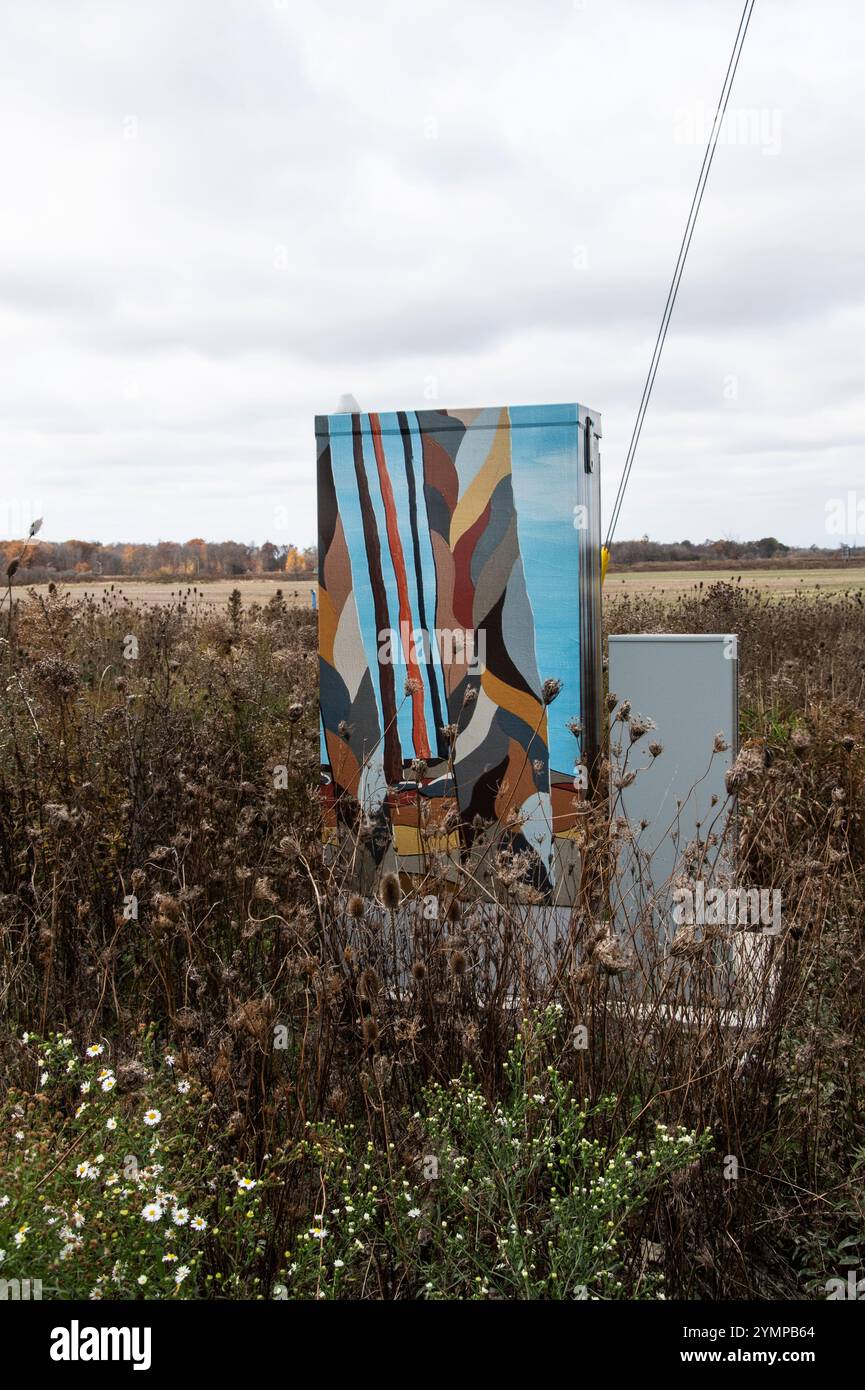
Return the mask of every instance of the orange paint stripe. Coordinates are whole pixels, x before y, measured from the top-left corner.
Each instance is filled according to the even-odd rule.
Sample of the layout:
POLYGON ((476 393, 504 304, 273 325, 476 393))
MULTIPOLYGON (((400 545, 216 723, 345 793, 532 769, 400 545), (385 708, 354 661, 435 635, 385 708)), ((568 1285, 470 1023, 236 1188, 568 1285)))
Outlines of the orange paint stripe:
POLYGON ((398 530, 396 507, 383 449, 379 416, 371 413, 369 417, 381 493, 384 507, 388 540, 395 573, 399 606, 400 634, 409 633, 408 645, 403 641, 409 677, 413 684, 412 695, 412 734, 416 757, 430 759, 430 748, 425 719, 423 678, 412 649, 411 636, 413 625, 403 550, 398 530))

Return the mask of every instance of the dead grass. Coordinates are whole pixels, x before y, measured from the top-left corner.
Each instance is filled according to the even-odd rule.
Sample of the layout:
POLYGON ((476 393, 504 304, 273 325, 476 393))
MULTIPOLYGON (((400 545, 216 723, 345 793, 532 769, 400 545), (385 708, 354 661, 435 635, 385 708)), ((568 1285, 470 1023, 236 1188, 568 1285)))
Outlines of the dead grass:
MULTIPOLYGON (((538 951, 528 869, 503 832, 493 847, 494 871, 482 902, 431 848, 425 883, 385 885, 381 905, 348 902, 352 840, 369 832, 358 807, 344 807, 342 853, 325 864, 319 824, 315 617, 272 596, 265 607, 235 600, 223 611, 177 602, 148 606, 103 593, 98 601, 58 593, 20 600, 2 616, 2 734, 0 738, 0 1001, 10 1030, 1 1054, 7 1079, 31 1087, 11 1038, 25 1030, 67 1029, 78 1044, 108 1038, 116 1065, 135 1064, 143 1037, 172 1051, 208 1097, 210 1131, 223 1161, 257 1173, 268 1154, 324 1125, 355 1123, 379 1153, 415 1162, 411 1123, 426 1086, 470 1070, 491 1105, 504 1095, 516 1032, 555 1009, 556 1028, 540 1041, 520 1085, 540 1093, 548 1065, 593 1109, 592 1138, 612 1153, 626 1136, 645 1147, 656 1123, 710 1131, 715 1145, 625 1222, 620 1253, 624 1288, 638 1287, 649 1251, 666 1277, 667 1297, 804 1297, 863 1241, 865 1026, 865 718, 865 615, 861 596, 769 599, 744 585, 723 583, 667 601, 653 595, 607 596, 609 630, 738 631, 744 688, 742 734, 752 752, 738 770, 741 875, 785 895, 784 932, 762 952, 746 998, 716 941, 648 936, 639 921, 616 940, 605 921, 608 884, 623 839, 636 833, 604 799, 584 810, 582 896, 565 929, 538 951), (441 909, 431 917, 420 906, 432 896, 441 909), (723 1171, 727 1156, 736 1158, 736 1180, 723 1171), (733 1002, 746 1022, 728 1026, 733 1002)), ((271 1282, 302 1205, 288 1188, 267 1197, 271 1238, 260 1267, 271 1282)), ((699 841, 685 848, 681 872, 694 880, 711 846, 699 841)), ((641 755, 644 739, 620 707, 616 732, 641 755)), ((377 1296, 411 1285, 393 1270, 379 1278, 377 1296)), ((532 1202, 550 1201, 550 1179, 533 1177, 532 1202)))

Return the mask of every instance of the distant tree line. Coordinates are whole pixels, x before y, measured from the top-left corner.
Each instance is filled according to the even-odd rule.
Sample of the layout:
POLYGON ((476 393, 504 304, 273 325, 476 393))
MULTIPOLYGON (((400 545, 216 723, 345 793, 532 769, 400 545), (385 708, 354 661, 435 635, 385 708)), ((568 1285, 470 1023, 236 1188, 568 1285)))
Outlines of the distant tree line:
POLYGON ((611 548, 611 558, 615 563, 626 565, 658 561, 666 563, 688 561, 717 560, 775 559, 791 554, 791 549, 773 536, 751 541, 741 541, 729 539, 707 540, 701 543, 695 543, 689 540, 668 543, 651 541, 646 535, 640 539, 614 542, 611 548))
POLYGON ((44 541, 37 537, 21 556, 22 541, 0 541, 0 552, 5 556, 4 567, 21 555, 14 582, 28 584, 42 580, 86 576, 127 576, 187 579, 237 577, 245 575, 281 574, 289 578, 310 578, 316 570, 316 546, 302 548, 289 544, 275 544, 268 541, 259 546, 232 541, 209 542, 197 537, 184 542, 161 541, 155 544, 103 543, 73 539, 56 542, 44 541))

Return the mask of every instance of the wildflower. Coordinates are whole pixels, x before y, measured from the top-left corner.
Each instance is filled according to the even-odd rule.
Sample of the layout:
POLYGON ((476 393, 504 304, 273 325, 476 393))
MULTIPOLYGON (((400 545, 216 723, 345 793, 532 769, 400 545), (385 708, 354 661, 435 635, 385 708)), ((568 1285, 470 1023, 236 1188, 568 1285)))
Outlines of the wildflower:
POLYGON ((546 707, 555 700, 561 691, 562 687, 562 682, 554 678, 549 678, 544 681, 542 689, 542 695, 543 703, 546 707))
POLYGON ((106 1128, 110 1131, 116 1130, 117 1126, 117 1121, 115 1117, 110 1117, 106 1122, 106 1128))
POLYGON ((108 1076, 101 1082, 101 1088, 103 1092, 110 1092, 116 1086, 116 1080, 114 1076, 108 1076))
POLYGON ((340 1259, 336 1259, 334 1262, 334 1268, 340 1268, 344 1267, 344 1261, 340 1259))
POLYGON ((175 1066, 175 1057, 171 1054, 167 1054, 164 1059, 166 1066, 171 1067, 175 1066))
POLYGON ((80 1088, 80 1092, 83 1094, 87 1094, 91 1088, 91 1084, 89 1080, 86 1080, 81 1083, 80 1088))
POLYGON ((240 1177, 237 1182, 238 1189, 243 1192, 250 1191, 256 1187, 256 1181, 247 1177, 240 1177))
POLYGON ((183 1207, 174 1207, 172 1213, 172 1219, 175 1225, 182 1226, 186 1224, 189 1219, 189 1212, 187 1208, 183 1207))
POLYGON ((187 1278, 190 1272, 190 1267, 187 1265, 181 1265, 175 1272, 175 1283, 178 1287, 187 1278))
POLYGON ((14 1244, 19 1247, 26 1243, 27 1234, 31 1228, 28 1224, 23 1224, 14 1235, 14 1244))
POLYGON ((154 1201, 146 1204, 142 1210, 141 1215, 144 1220, 152 1225, 154 1223, 161 1219, 163 1213, 161 1203, 154 1201))
POLYGON ((418 1207, 414 1207, 409 1209, 407 1213, 408 1217, 412 1219, 418 1219, 421 1215, 421 1211, 418 1207))
POLYGON ((146 1285, 147 1281, 147 1276, 143 1274, 138 1276, 137 1283, 141 1286, 146 1285))
POLYGON ((9 1205, 10 1201, 8 1194, 4 1194, 0 1199, 0 1208, 4 1208, 9 1205))
POLYGON ((197 1231, 204 1231, 207 1227, 207 1220, 199 1215, 197 1215, 191 1218, 190 1224, 191 1228, 197 1231))
POLYGON ((49 1078, 49 1072, 46 1070, 41 1073, 40 1082, 40 1086, 44 1086, 49 1078))
POLYGON ((152 1127, 158 1125, 162 1119, 161 1112, 157 1109, 151 1109, 146 1111, 143 1117, 145 1125, 152 1127))
POLYGON ((187 1094, 191 1088, 191 1083, 186 1080, 182 1080, 177 1083, 177 1089, 180 1094, 187 1094))
POLYGON ((94 1058, 100 1055, 104 1052, 104 1046, 101 1042, 87 1047, 86 1052, 86 1056, 89 1058, 94 1058))
POLYGON ((162 1262, 166 1263, 177 1262, 178 1257, 174 1252, 169 1252, 162 1256, 162 1262))
POLYGON ((320 1227, 314 1227, 309 1230, 308 1234, 313 1238, 322 1241, 325 1239, 328 1234, 326 1230, 320 1227))
POLYGON ((86 1160, 78 1164, 75 1171, 76 1177, 81 1178, 86 1175, 89 1164, 86 1160))

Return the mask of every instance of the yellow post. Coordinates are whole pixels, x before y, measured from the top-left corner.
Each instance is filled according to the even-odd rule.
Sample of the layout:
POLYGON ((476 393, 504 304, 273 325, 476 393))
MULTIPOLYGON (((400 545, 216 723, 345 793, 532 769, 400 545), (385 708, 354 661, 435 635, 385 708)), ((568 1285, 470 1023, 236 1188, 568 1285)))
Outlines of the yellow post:
POLYGON ((610 557, 610 553, 607 546, 602 546, 601 553, 601 578, 603 583, 605 579, 610 557))

